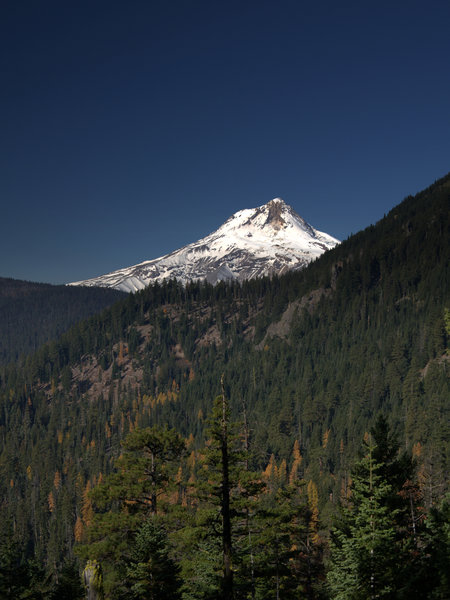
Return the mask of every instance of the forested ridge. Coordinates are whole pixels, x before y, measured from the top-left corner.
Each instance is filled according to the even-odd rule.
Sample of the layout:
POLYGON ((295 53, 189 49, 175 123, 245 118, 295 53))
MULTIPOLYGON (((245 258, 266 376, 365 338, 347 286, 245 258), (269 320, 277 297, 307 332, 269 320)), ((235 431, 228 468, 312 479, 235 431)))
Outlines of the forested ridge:
POLYGON ((151 286, 77 325, 33 355, 1 369, 0 456, 1 482, 2 574, 14 563, 27 571, 28 587, 59 598, 65 584, 68 597, 79 598, 79 572, 89 559, 88 572, 99 581, 101 567, 107 598, 371 598, 447 598, 450 584, 445 575, 450 550, 448 488, 449 463, 450 213, 450 179, 449 175, 416 196, 407 198, 374 226, 356 234, 300 272, 235 284, 192 283, 184 288, 175 281, 151 286), (223 480, 225 462, 229 468, 227 482, 223 480), (160 595, 149 584, 158 580, 160 595))
POLYGON ((31 282, 0 277, 0 363, 6 363, 18 360, 20 355, 32 353, 49 340, 55 339, 77 322, 99 312, 126 295, 116 290, 101 288, 84 288, 31 282))

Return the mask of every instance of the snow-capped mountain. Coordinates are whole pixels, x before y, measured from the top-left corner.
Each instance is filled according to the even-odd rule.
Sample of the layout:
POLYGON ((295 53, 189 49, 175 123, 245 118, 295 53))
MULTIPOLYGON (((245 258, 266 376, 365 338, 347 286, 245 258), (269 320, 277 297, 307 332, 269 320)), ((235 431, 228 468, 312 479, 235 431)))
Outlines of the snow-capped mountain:
POLYGON ((75 285, 109 287, 132 292, 142 289, 152 282, 175 278, 185 283, 193 280, 206 279, 212 283, 222 280, 236 279, 243 280, 265 275, 300 269, 329 249, 337 245, 339 241, 327 234, 318 231, 311 226, 279 197, 257 208, 238 211, 232 216, 216 231, 206 237, 164 256, 88 280, 75 282, 68 285, 75 285))

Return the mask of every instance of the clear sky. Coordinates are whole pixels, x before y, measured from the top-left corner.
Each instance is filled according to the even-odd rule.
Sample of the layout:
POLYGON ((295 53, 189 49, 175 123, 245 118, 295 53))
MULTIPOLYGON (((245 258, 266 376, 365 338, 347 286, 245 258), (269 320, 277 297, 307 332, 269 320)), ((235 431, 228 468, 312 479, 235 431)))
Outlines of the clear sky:
POLYGON ((88 278, 157 257, 207 235, 237 210, 258 206, 279 195, 316 228, 342 239, 376 221, 409 194, 416 193, 450 171, 450 2, 403 0, 314 1, 178 0, 3 0, 0 4, 0 276, 57 283, 88 278))

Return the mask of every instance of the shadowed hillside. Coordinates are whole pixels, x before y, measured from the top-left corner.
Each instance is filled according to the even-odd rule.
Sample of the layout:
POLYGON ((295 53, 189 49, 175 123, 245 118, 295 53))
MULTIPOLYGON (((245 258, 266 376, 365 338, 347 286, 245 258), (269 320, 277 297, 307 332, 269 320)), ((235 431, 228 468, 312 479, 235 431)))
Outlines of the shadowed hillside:
POLYGON ((57 286, 40 283, 36 283, 5 278, 0 278, 0 364, 17 360, 21 354, 29 354, 38 349, 41 345, 50 340, 55 339, 74 324, 102 310, 125 295, 112 290, 94 289, 75 289, 62 285, 57 286))

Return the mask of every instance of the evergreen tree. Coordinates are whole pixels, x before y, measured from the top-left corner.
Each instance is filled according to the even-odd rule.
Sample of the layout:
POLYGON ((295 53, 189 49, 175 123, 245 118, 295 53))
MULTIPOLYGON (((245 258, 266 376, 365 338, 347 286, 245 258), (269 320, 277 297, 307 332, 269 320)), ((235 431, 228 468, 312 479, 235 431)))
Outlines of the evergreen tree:
POLYGON ((374 460, 373 455, 374 447, 369 443, 368 454, 357 464, 359 473, 354 475, 352 490, 352 506, 344 510, 344 520, 340 527, 334 529, 332 533, 330 566, 327 575, 329 589, 334 600, 363 600, 379 598, 398 598, 395 581, 400 566, 398 550, 395 544, 396 533, 395 528, 396 510, 392 511, 389 505, 389 499, 392 493, 392 487, 379 473, 383 466, 374 460))
POLYGON ((68 562, 64 564, 58 579, 54 584, 50 596, 50 600, 82 600, 85 596, 78 567, 74 562, 68 562))
POLYGON ((222 545, 222 567, 221 600, 232 600, 234 594, 233 589, 233 556, 232 533, 232 517, 231 500, 232 488, 237 485, 236 474, 236 463, 241 457, 232 446, 236 441, 233 435, 232 426, 230 422, 230 410, 224 387, 223 374, 221 380, 222 394, 216 398, 209 422, 210 443, 207 449, 205 463, 207 467, 209 480, 204 489, 204 493, 210 494, 216 499, 220 514, 220 534, 222 545))
MULTIPOLYGON (((183 567, 185 574, 193 571, 192 560, 197 564, 197 570, 201 572, 202 595, 191 597, 223 599, 255 597, 255 537, 258 527, 256 514, 261 493, 265 486, 260 476, 251 470, 249 464, 248 431, 244 425, 241 437, 238 432, 241 427, 231 419, 229 403, 224 387, 223 375, 221 380, 222 392, 215 400, 208 422, 207 441, 197 473, 197 479, 193 486, 193 492, 197 503, 193 526, 191 530, 192 556, 183 567)), ((198 587, 198 579, 193 579, 194 586, 198 587)), ((191 586, 187 594, 194 594, 191 586)))
MULTIPOLYGON (((86 533, 86 543, 80 545, 77 551, 81 556, 98 561, 103 568, 106 590, 118 598, 129 591, 126 581, 127 566, 130 562, 130 555, 138 530, 147 519, 155 517, 160 509, 159 500, 163 495, 168 499, 168 491, 173 482, 172 478, 178 467, 177 461, 183 454, 185 446, 177 431, 155 427, 135 430, 127 436, 123 443, 124 454, 116 461, 116 471, 107 477, 89 493, 96 511, 86 533)), ((143 544, 144 537, 145 529, 140 538, 143 544)))
POLYGON ((447 495, 438 506, 432 508, 426 521, 424 540, 425 544, 421 569, 419 574, 424 592, 424 597, 430 598, 430 600, 444 600, 450 598, 450 495, 447 495))
POLYGON ((306 530, 304 521, 305 509, 305 501, 301 498, 298 486, 279 486, 276 491, 267 493, 260 498, 261 507, 257 516, 259 527, 255 536, 256 556, 256 596, 257 600, 282 599, 297 599, 304 588, 300 575, 301 549, 306 539, 306 530))
POLYGON ((129 597, 138 600, 176 600, 180 598, 180 587, 179 568, 170 557, 165 531, 161 526, 157 524, 153 517, 144 522, 138 531, 134 542, 130 558, 126 568, 126 575, 130 589, 129 597))
POLYGON ((0 598, 19 600, 45 600, 50 596, 51 590, 51 584, 50 579, 45 573, 43 569, 33 560, 24 560, 23 553, 18 544, 10 540, 2 543, 0 547, 0 598))
POLYGON ((425 526, 425 517, 420 489, 415 480, 415 466, 410 454, 399 452, 399 446, 384 417, 379 417, 363 445, 363 456, 353 469, 350 502, 344 507, 342 523, 332 531, 330 568, 327 576, 329 587, 336 598, 361 598, 383 597, 395 599, 420 599, 428 596, 430 588, 424 565, 428 564, 427 536, 425 526))

